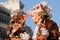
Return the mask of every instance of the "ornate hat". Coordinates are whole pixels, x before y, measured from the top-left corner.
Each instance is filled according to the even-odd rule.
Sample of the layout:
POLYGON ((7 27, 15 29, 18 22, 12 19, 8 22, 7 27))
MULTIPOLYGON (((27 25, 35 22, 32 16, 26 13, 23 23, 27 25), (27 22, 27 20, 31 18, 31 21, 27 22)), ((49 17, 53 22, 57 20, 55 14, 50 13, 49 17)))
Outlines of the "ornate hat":
POLYGON ((36 12, 40 15, 42 15, 42 19, 44 15, 47 15, 48 19, 50 19, 52 15, 50 14, 49 14, 51 9, 53 9, 45 2, 40 2, 42 3, 38 4, 28 11, 29 14, 30 12, 30 15, 35 12, 36 12))
POLYGON ((16 17, 19 13, 20 15, 20 10, 15 10, 14 11, 13 10, 11 14, 10 14, 12 18, 15 14, 16 17))

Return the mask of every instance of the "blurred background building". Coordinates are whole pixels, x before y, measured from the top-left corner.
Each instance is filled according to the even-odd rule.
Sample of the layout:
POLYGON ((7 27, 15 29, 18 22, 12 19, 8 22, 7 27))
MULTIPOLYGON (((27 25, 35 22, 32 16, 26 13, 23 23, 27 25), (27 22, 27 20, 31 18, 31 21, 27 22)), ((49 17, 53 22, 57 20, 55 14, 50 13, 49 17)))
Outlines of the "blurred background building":
POLYGON ((18 0, 9 0, 5 2, 0 2, 0 27, 2 27, 6 28, 8 23, 9 23, 9 22, 11 18, 11 12, 18 9, 19 11, 21 6, 21 11, 24 7, 23 3, 22 2, 20 7, 20 1, 18 0))
POLYGON ((24 5, 20 0, 20 11, 24 11, 24 5))
POLYGON ((8 10, 2 6, 0 4, 0 27, 6 28, 8 23, 9 23, 11 16, 10 18, 10 13, 7 12, 8 10))

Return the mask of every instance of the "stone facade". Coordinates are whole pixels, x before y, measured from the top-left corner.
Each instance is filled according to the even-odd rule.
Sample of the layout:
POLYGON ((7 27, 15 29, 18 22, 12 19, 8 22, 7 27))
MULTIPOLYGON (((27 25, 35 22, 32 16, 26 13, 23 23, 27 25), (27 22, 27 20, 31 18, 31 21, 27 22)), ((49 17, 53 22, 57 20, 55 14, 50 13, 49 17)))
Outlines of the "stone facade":
MULTIPOLYGON (((5 28, 7 27, 7 25, 8 24, 11 18, 10 18, 10 14, 8 12, 4 11, 5 9, 5 8, 0 6, 0 27, 4 27, 5 28), (4 10, 2 8, 4 8, 4 10)), ((7 9, 6 10, 7 10, 7 9)))

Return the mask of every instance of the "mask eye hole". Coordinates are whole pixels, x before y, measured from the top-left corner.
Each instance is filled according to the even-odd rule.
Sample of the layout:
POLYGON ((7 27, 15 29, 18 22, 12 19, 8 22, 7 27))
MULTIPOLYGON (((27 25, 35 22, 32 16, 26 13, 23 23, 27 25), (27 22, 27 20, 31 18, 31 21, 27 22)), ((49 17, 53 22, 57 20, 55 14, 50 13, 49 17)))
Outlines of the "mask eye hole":
POLYGON ((39 9, 39 7, 36 8, 39 9))
POLYGON ((14 21, 10 22, 13 24, 16 22, 14 21))

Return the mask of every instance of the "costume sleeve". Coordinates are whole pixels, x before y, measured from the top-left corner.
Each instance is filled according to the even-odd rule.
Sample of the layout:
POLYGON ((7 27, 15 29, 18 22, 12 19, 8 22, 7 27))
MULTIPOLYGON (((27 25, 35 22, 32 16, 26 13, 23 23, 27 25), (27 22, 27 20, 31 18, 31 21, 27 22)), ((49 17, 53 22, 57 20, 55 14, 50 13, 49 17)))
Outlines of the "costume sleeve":
POLYGON ((57 24, 55 23, 57 22, 53 22, 53 23, 52 27, 53 25, 52 30, 57 30, 55 31, 59 32, 59 29, 57 24))
POLYGON ((59 32, 57 24, 54 22, 53 23, 51 32, 53 35, 53 39, 58 39, 58 34, 59 32))

